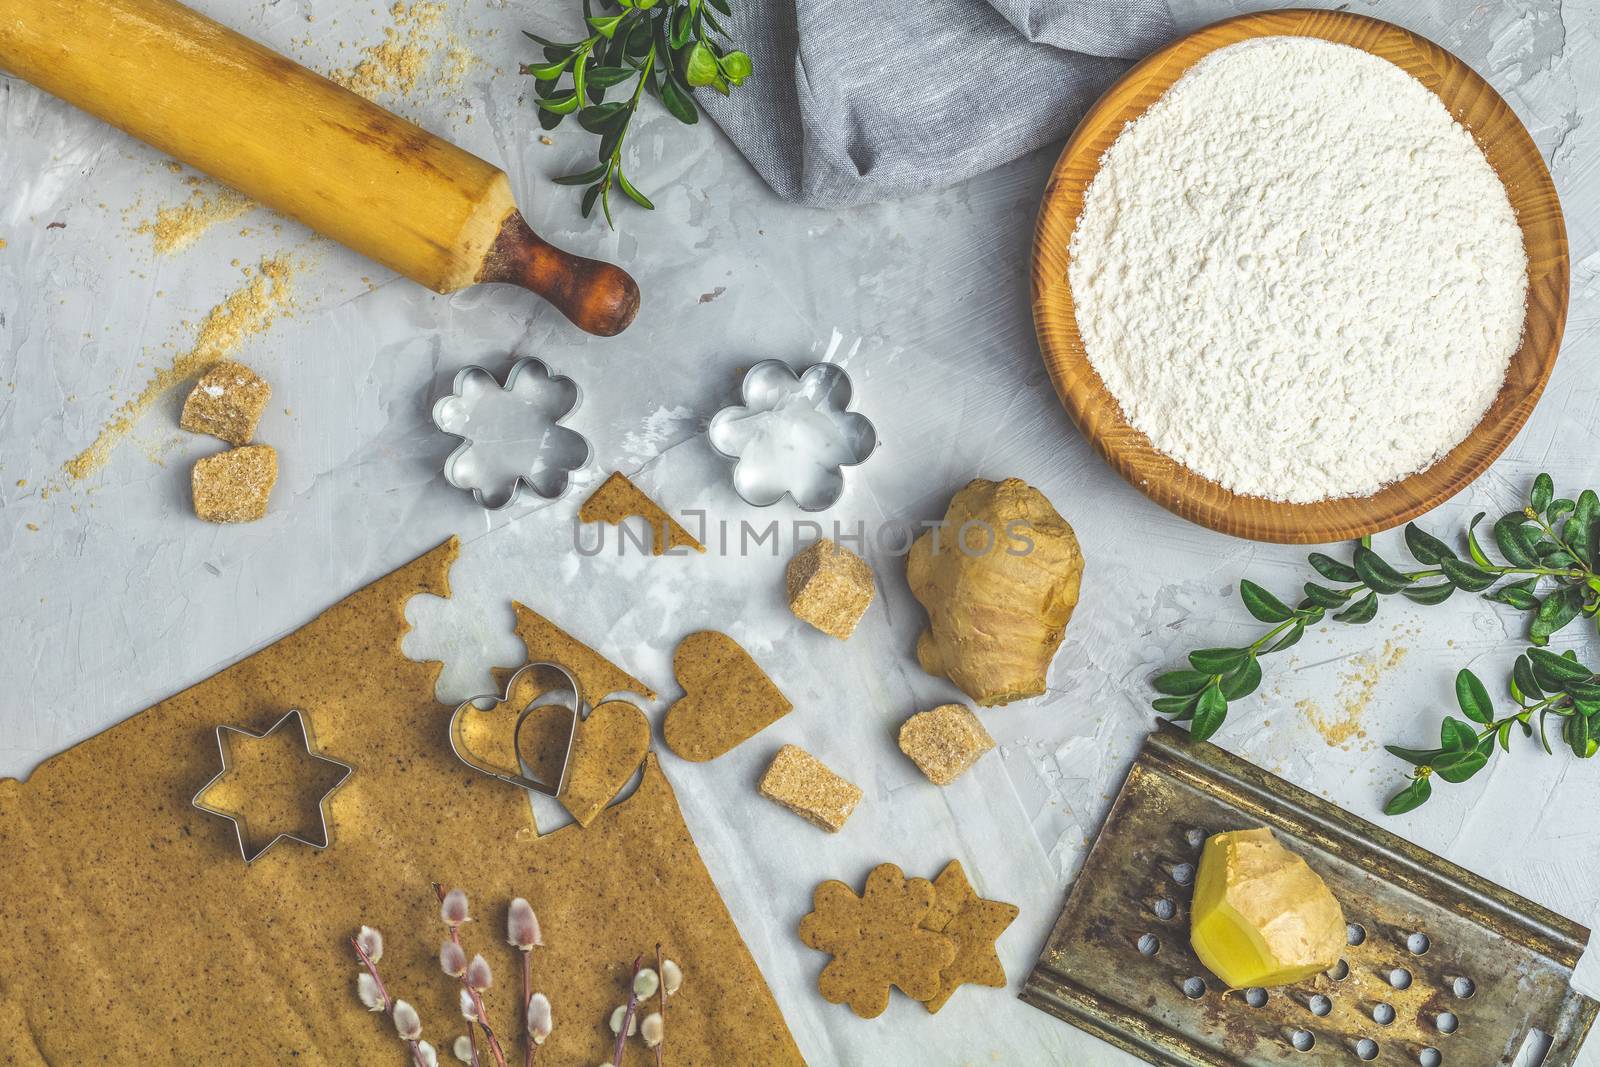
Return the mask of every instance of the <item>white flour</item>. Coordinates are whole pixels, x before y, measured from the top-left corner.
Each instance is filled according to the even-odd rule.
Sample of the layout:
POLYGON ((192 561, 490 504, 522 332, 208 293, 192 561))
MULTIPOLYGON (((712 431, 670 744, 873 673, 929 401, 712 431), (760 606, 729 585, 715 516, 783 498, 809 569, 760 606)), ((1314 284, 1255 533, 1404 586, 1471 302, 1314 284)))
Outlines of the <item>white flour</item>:
POLYGON ((1078 325, 1090 360, 1128 418, 1158 449, 1235 492, 1294 502, 1367 494, 1435 462, 1471 432, 1491 403, 1521 338, 1527 281, 1525 249, 1505 190, 1474 141, 1430 91, 1395 65, 1359 50, 1312 39, 1280 37, 1247 42, 1217 51, 1195 66, 1115 140, 1092 182, 1072 240, 1069 274, 1078 325))

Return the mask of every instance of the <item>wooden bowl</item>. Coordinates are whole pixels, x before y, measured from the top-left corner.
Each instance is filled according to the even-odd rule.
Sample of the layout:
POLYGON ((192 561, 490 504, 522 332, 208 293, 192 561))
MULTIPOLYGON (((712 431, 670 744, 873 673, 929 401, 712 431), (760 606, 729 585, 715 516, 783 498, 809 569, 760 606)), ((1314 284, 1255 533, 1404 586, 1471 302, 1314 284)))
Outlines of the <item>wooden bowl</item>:
POLYGON ((1437 506, 1477 478, 1503 451, 1528 418, 1555 364, 1567 312, 1569 263, 1564 225, 1555 187, 1535 144, 1505 101, 1467 65, 1435 44, 1398 26, 1365 16, 1336 11, 1282 10, 1239 16, 1208 26, 1171 44, 1137 64, 1092 107, 1069 140, 1049 179, 1037 223, 1031 273, 1034 320, 1044 359, 1061 400, 1090 443, 1126 479, 1160 505, 1193 522, 1240 537, 1286 543, 1320 543, 1359 537, 1398 525, 1437 506), (1372 494, 1297 505, 1236 494, 1155 449, 1145 435, 1131 427, 1088 359, 1076 325, 1068 276, 1069 242, 1100 159, 1128 122, 1138 117, 1193 64, 1212 51, 1253 37, 1309 36, 1357 47, 1396 64, 1438 95, 1455 119, 1471 131, 1504 185, 1523 233, 1528 262, 1527 310, 1523 339, 1496 399, 1474 431, 1436 464, 1372 494))

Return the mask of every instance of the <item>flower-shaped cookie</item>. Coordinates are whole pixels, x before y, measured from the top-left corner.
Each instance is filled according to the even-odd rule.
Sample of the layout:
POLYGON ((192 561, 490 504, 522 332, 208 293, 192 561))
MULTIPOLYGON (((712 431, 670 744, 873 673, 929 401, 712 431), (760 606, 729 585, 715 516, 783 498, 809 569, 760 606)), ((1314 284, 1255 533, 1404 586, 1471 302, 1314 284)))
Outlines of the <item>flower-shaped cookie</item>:
POLYGON ((922 878, 907 879, 899 867, 885 863, 870 871, 862 897, 857 897, 848 885, 838 881, 823 882, 814 890, 813 909, 799 924, 800 939, 807 946, 834 955, 819 977, 819 991, 829 1003, 847 1003, 860 1018, 875 1018, 887 1008, 891 984, 918 1001, 927 1001, 942 992, 942 973, 957 957, 957 941, 922 925, 936 899, 935 885, 922 878))
POLYGON ((843 467, 860 464, 869 457, 877 442, 875 428, 863 415, 847 410, 853 394, 849 376, 835 364, 815 364, 798 375, 782 360, 765 360, 750 368, 741 387, 744 405, 724 408, 714 416, 707 430, 713 449, 735 461, 733 483, 741 498, 756 506, 772 505, 788 493, 804 511, 822 510, 836 503, 843 491, 843 467))
POLYGON ((444 463, 444 474, 450 485, 470 490, 480 505, 494 511, 512 505, 523 485, 543 499, 555 499, 567 490, 571 472, 586 466, 591 450, 582 435, 558 423, 577 408, 581 394, 572 379, 552 374, 542 361, 526 356, 514 363, 502 386, 486 368, 467 366, 454 378, 453 393, 442 398, 433 406, 433 419, 438 428, 462 441, 444 463))

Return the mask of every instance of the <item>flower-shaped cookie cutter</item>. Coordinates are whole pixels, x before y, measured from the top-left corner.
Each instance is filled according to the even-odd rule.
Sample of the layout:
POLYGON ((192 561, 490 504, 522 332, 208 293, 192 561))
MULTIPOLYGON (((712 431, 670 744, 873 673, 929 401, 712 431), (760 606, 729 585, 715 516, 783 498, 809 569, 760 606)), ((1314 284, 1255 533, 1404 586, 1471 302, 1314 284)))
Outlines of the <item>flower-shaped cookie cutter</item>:
POLYGON ((437 400, 431 413, 436 427, 461 441, 444 462, 443 473, 450 485, 470 491, 479 505, 494 512, 512 506, 524 488, 544 500, 553 500, 567 492, 571 473, 584 467, 590 459, 590 444, 581 434, 559 423, 579 407, 581 392, 572 378, 553 374, 540 359, 525 356, 512 365, 503 383, 484 367, 475 365, 464 367, 454 378, 452 393, 437 400))
POLYGON ((866 416, 847 410, 853 395, 851 379, 836 363, 816 363, 798 374, 784 360, 768 359, 753 365, 745 375, 741 389, 743 404, 721 409, 707 426, 711 448, 735 463, 732 480, 737 493, 749 504, 764 508, 788 495, 804 511, 821 511, 838 502, 844 487, 843 468, 865 462, 877 445, 877 432, 866 416))

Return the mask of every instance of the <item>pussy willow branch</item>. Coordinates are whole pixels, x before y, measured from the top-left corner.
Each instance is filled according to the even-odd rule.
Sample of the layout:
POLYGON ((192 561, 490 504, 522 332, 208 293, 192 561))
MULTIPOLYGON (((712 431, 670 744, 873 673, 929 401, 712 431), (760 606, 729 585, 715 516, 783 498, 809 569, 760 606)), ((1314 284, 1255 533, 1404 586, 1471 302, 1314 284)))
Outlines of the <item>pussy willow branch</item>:
MULTIPOLYGON (((480 993, 467 982, 465 970, 460 977, 462 988, 467 991, 473 1003, 478 1025, 482 1030, 498 1067, 506 1067, 506 1060, 497 1036, 487 1020, 485 1003, 480 993)), ((459 936, 459 926, 446 923, 450 940, 464 951, 459 936)), ((442 905, 446 894, 441 883, 433 883, 433 887, 442 905)), ((470 1038, 471 1030, 470 1024, 468 1028, 470 1038)))
MULTIPOLYGON (((373 980, 383 1003, 386 1016, 393 1012, 394 1000, 388 993, 375 964, 363 949, 357 939, 352 937, 350 943, 373 980)), ((408 1040, 407 1043, 411 1051, 415 1067, 427 1067, 418 1040, 408 1040)))
POLYGON ((640 970, 643 957, 639 955, 634 960, 629 981, 629 994, 625 1012, 621 1025, 618 1031, 613 1060, 614 1067, 622 1067, 626 1041, 635 1016, 639 1000, 635 983, 640 970))

